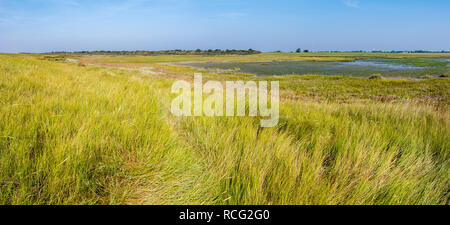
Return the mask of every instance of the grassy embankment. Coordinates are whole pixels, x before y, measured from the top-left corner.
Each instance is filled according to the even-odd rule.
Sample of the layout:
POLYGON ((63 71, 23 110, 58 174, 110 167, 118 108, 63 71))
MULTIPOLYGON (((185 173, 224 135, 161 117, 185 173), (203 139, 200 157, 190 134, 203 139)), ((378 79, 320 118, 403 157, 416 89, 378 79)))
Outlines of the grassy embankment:
POLYGON ((205 70, 205 79, 275 79, 280 81, 282 99, 279 125, 274 128, 259 128, 259 118, 200 117, 194 118, 174 118, 168 110, 171 101, 170 88, 173 78, 189 79, 193 69, 152 64, 161 74, 151 76, 139 71, 97 67, 38 60, 33 56, 1 55, 0 63, 0 204, 119 204, 123 203, 146 204, 448 204, 450 124, 449 103, 450 82, 448 78, 417 80, 373 80, 345 77, 300 76, 265 78, 229 73, 220 74, 205 70))

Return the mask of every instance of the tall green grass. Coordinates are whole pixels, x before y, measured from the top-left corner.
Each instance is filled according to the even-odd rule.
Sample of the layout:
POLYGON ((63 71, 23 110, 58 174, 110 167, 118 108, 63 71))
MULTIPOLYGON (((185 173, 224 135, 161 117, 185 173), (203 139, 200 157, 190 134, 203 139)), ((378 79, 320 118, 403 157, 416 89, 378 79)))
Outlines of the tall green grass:
POLYGON ((281 113, 284 117, 277 129, 258 128, 258 119, 198 118, 182 122, 187 139, 202 156, 209 168, 224 192, 218 194, 220 203, 235 204, 443 204, 447 202, 448 178, 448 153, 450 140, 448 129, 449 115, 443 113, 435 112, 428 107, 414 107, 410 105, 372 104, 368 105, 358 104, 345 106, 334 104, 292 103, 283 105, 281 113))
MULTIPOLYGON (((172 80, 131 71, 93 67, 81 67, 70 64, 37 60, 30 56, 1 55, 0 63, 0 204, 448 204, 450 123, 448 108, 409 100, 409 96, 419 97, 417 86, 393 81, 386 90, 406 90, 406 97, 401 96, 402 91, 387 92, 404 100, 396 102, 385 102, 370 98, 366 101, 316 101, 308 96, 304 101, 285 101, 281 102, 280 123, 276 128, 259 128, 259 118, 199 117, 173 117, 168 110, 171 101, 170 90, 172 80)), ((292 84, 284 94, 305 95, 303 84, 318 86, 330 84, 331 90, 338 94, 354 89, 364 91, 356 80, 353 86, 344 89, 336 82, 318 77, 307 77, 296 86, 292 84)), ((423 87, 439 96, 447 86, 435 83, 443 80, 431 80, 423 87)), ((386 93, 381 90, 376 95, 386 93)))
MULTIPOLYGON (((143 76, 137 76, 130 72, 77 67, 54 63, 2 56, 0 67, 1 74, 0 85, 1 89, 0 128, 0 203, 7 204, 118 204, 141 198, 142 193, 150 193, 159 186, 161 181, 166 182, 186 172, 190 173, 195 171, 190 164, 184 165, 192 157, 189 152, 183 150, 172 130, 163 108, 159 102, 162 88, 167 84, 163 82, 156 83, 143 76)), ((155 202, 167 202, 167 198, 161 199, 154 195, 155 202)), ((193 193, 188 197, 194 199, 197 194, 193 193)), ((184 184, 179 187, 190 191, 184 184)), ((178 187, 171 187, 167 191, 173 189, 178 187)))

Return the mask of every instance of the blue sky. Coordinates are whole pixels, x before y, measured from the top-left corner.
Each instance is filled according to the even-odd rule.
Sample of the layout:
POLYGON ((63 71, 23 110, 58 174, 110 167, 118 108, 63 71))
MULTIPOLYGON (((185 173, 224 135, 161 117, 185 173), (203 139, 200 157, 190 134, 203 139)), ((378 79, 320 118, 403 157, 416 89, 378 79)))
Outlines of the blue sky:
POLYGON ((450 50, 450 1, 444 0, 271 0, 94 0, 0 0, 0 52, 35 52, 97 50, 152 50, 175 49, 246 49, 251 48, 264 51, 291 51, 297 48, 315 50, 414 50, 418 49, 433 50, 450 50))

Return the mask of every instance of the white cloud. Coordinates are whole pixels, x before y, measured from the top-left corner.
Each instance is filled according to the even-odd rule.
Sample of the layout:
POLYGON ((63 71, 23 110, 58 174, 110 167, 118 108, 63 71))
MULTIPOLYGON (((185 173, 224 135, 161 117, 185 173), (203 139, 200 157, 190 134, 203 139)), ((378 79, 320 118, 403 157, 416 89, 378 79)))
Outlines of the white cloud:
POLYGON ((353 8, 359 8, 359 0, 345 0, 344 3, 346 6, 353 8))

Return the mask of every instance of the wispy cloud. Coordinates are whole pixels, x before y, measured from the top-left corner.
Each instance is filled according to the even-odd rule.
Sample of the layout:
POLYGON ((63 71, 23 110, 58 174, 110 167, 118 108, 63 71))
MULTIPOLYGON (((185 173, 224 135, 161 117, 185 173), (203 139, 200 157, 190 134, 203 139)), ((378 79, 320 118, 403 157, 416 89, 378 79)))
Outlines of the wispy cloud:
POLYGON ((80 4, 75 0, 64 0, 60 1, 56 1, 54 2, 58 3, 74 6, 79 6, 80 4))
POLYGON ((359 8, 359 0, 344 0, 344 4, 349 7, 354 8, 359 8))
POLYGON ((218 17, 220 17, 228 19, 235 19, 247 16, 247 14, 236 12, 230 12, 226 13, 218 14, 218 17))

